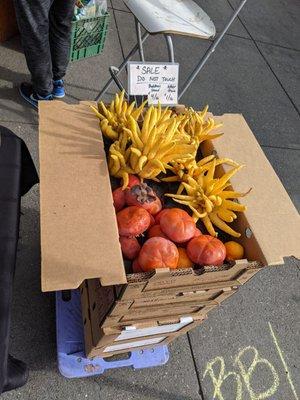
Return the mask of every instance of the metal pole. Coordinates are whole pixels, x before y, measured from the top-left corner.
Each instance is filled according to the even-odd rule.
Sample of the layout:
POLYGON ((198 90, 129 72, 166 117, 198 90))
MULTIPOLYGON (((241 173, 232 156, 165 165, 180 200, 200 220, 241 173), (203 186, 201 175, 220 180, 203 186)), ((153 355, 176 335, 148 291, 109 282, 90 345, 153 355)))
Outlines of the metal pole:
POLYGON ((117 68, 112 66, 109 69, 110 74, 120 91, 125 91, 125 96, 127 97, 128 95, 126 91, 126 90, 122 84, 122 83, 117 76, 119 72, 117 68))
POLYGON ((175 62, 174 50, 172 38, 170 35, 164 34, 167 44, 168 51, 169 61, 173 63, 175 62))
MULTIPOLYGON (((138 49, 138 44, 136 44, 127 56, 119 67, 118 69, 119 71, 117 75, 124 69, 128 61, 134 54, 138 49)), ((100 92, 95 99, 95 101, 98 101, 101 96, 103 95, 114 80, 112 77, 107 81, 107 82, 103 88, 100 92)), ((146 31, 142 37, 142 42, 144 43, 147 38, 149 37, 149 33, 147 32, 146 31)))
POLYGON ((201 70, 209 58, 214 52, 216 48, 230 27, 241 10, 244 6, 246 4, 247 0, 242 0, 239 6, 234 12, 229 21, 226 25, 223 30, 218 37, 211 45, 208 49, 203 57, 199 63, 195 68, 184 84, 179 94, 178 99, 180 99, 189 87, 201 70))

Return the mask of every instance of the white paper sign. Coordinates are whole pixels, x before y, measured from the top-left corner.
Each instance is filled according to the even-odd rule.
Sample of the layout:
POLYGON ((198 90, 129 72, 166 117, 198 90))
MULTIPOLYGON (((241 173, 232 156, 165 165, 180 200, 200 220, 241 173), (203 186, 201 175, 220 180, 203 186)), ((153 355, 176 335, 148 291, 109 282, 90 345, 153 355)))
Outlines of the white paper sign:
POLYGON ((176 105, 178 102, 178 91, 179 69, 179 63, 168 63, 128 62, 128 74, 129 78, 128 82, 128 86, 129 95, 134 96, 148 96, 148 100, 149 104, 158 104, 159 101, 163 105, 176 105))

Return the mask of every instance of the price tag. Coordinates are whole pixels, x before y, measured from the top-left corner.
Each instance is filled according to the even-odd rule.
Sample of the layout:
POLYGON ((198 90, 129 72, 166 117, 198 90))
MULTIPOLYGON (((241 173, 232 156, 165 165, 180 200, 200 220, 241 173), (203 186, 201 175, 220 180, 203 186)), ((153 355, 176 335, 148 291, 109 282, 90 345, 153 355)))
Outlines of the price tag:
POLYGON ((158 104, 159 101, 163 105, 176 105, 178 102, 178 91, 179 69, 179 63, 128 62, 128 90, 130 96, 148 96, 148 104, 158 104))

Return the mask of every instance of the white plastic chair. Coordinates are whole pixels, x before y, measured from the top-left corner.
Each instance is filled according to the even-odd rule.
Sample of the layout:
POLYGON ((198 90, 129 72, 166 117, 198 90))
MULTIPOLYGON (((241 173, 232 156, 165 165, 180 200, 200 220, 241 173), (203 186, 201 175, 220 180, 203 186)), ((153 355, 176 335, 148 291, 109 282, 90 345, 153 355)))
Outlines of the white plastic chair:
POLYGON ((145 61, 143 45, 146 40, 150 35, 159 34, 164 35, 167 43, 168 53, 170 62, 175 62, 174 50, 172 39, 172 35, 182 35, 204 39, 211 39, 215 38, 211 45, 202 57, 197 65, 181 88, 178 97, 180 99, 199 73, 226 33, 245 4, 248 0, 242 0, 239 6, 233 13, 230 19, 221 32, 216 38, 216 31, 214 23, 206 13, 192 0, 124 0, 124 2, 135 17, 135 21, 137 38, 137 43, 119 67, 110 67, 111 77, 98 95, 95 100, 98 100, 106 91, 114 80, 121 91, 124 87, 118 78, 118 74, 124 69, 128 61, 129 61, 138 49, 141 61, 145 61), (146 31, 142 36, 141 29, 142 25, 146 31))

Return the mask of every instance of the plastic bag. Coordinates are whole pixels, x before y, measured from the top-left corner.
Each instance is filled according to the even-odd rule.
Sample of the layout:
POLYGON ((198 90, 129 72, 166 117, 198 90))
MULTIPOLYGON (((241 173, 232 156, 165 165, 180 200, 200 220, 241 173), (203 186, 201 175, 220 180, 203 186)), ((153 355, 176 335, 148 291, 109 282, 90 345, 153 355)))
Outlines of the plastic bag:
POLYGON ((76 2, 74 14, 74 20, 80 20, 90 18, 98 17, 103 15, 106 14, 107 10, 107 0, 77 0, 76 2))

